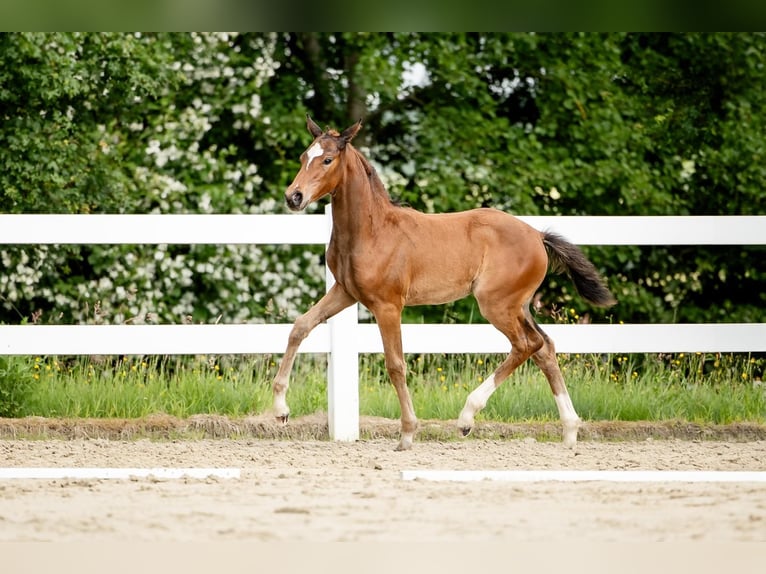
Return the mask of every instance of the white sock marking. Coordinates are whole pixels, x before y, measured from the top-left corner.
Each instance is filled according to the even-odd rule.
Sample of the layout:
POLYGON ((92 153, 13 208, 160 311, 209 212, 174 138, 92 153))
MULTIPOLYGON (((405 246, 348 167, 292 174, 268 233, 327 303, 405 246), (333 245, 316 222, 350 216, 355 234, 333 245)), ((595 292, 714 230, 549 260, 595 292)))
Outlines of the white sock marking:
POLYGON ((496 389, 494 374, 492 374, 478 387, 469 394, 468 402, 474 410, 474 414, 485 407, 490 397, 496 389))
POLYGON ((575 410, 570 397, 567 392, 562 394, 554 396, 558 409, 561 420, 567 422, 580 420, 575 410))

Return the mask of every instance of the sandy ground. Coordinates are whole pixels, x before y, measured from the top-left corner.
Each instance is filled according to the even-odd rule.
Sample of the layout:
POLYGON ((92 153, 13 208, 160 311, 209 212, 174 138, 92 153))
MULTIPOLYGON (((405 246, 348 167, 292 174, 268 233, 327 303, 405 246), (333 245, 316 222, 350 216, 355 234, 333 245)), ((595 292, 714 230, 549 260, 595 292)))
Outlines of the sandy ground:
POLYGON ((661 541, 766 542, 766 484, 748 483, 701 484, 657 483, 504 483, 500 482, 448 483, 400 480, 402 469, 556 469, 739 470, 766 471, 766 441, 693 441, 689 440, 585 441, 570 451, 557 442, 539 442, 531 438, 511 440, 420 441, 410 452, 394 452, 395 439, 383 438, 344 443, 316 440, 242 439, 156 440, 77 439, 69 440, 0 440, 0 467, 241 467, 241 479, 0 480, 0 542, 17 541, 388 541, 542 541, 550 539, 647 542, 661 541))

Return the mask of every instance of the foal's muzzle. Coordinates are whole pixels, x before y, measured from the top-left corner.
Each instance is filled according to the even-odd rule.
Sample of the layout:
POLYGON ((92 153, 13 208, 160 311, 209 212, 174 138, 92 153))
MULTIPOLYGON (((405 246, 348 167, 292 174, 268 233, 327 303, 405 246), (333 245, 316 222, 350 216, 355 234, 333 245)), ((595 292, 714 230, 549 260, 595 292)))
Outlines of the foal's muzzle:
POLYGON ((300 210, 302 206, 303 202, 303 193, 297 190, 291 194, 286 196, 286 202, 289 208, 294 211, 300 210))

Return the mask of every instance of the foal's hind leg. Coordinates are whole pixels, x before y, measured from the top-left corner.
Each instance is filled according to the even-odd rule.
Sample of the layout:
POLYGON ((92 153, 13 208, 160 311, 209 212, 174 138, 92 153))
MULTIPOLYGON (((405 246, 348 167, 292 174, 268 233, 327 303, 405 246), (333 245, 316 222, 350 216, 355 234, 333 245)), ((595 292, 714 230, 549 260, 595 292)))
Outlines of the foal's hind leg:
POLYGON ((527 318, 525 313, 520 309, 509 316, 497 316, 482 309, 483 314, 491 323, 508 337, 512 346, 511 352, 501 365, 478 387, 470 393, 457 421, 457 425, 464 436, 468 435, 473 428, 475 415, 484 408, 489 398, 498 386, 520 365, 525 361, 545 343, 542 336, 534 327, 527 318))
POLYGON ((554 345, 551 339, 535 324, 535 326, 544 339, 544 344, 541 349, 532 355, 532 359, 543 372, 547 379, 553 393, 563 427, 563 445, 570 447, 574 447, 577 441, 577 436, 581 421, 575 410, 567 390, 557 359, 554 345))
POLYGON ((356 302, 337 282, 322 298, 303 315, 296 320, 289 335, 288 344, 276 376, 273 382, 273 400, 274 414, 278 421, 286 423, 289 416, 289 410, 286 400, 286 395, 289 384, 290 375, 299 345, 318 324, 335 315, 347 307, 356 302))

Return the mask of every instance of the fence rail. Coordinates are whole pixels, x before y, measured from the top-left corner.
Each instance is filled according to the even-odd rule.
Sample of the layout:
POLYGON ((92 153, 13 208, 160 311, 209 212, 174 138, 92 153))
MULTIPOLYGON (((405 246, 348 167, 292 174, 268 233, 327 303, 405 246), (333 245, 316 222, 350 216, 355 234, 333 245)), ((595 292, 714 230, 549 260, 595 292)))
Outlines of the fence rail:
MULTIPOLYGON (((0 244, 328 244, 331 226, 330 210, 321 215, 0 215, 0 244)), ((209 325, 0 325, 0 355, 157 354, 228 354, 283 353, 291 324, 223 324, 209 325)), ((529 217, 520 218, 539 229, 553 229, 579 245, 766 245, 766 216, 556 217, 529 217)), ((559 353, 694 352, 766 352, 766 323, 550 325, 544 327, 554 340, 559 353)), ((302 353, 328 353, 328 407, 330 434, 335 440, 356 440, 359 435, 358 380, 358 354, 382 352, 382 343, 375 325, 358 323, 358 308, 352 307, 314 330, 299 349, 302 353)), ((490 325, 403 325, 402 333, 405 353, 489 353, 509 351, 509 342, 490 325)), ((328 286, 333 281, 328 270, 328 286)))
MULTIPOLYGON (((0 214, 0 244, 296 244, 327 244, 330 234, 330 214, 309 215, 272 214, 266 215, 171 215, 122 215, 100 214, 89 215, 51 214, 0 214)), ((553 229, 578 245, 766 245, 766 216, 519 216, 522 220, 539 229, 553 229)))

